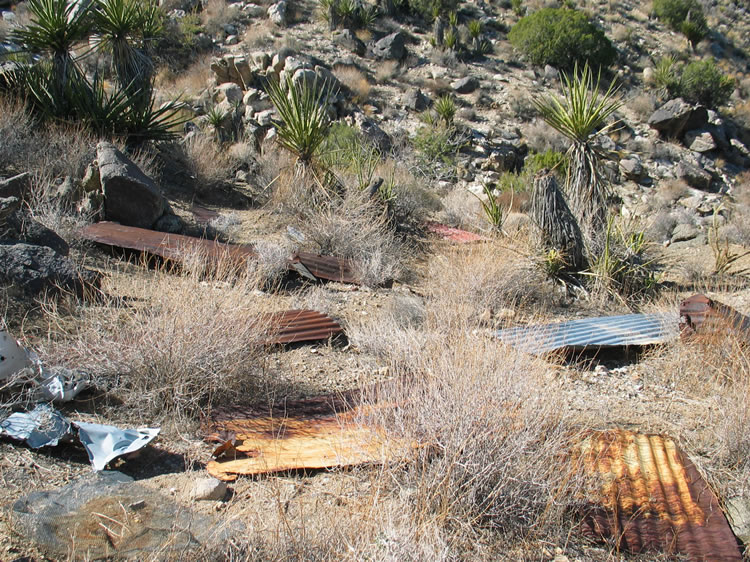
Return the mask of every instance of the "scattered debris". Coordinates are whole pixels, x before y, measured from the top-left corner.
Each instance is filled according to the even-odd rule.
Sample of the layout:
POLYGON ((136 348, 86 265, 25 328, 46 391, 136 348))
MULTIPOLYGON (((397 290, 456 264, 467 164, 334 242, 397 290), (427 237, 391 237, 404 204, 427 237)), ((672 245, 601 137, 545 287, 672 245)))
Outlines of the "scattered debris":
POLYGON ((6 330, 0 330, 0 381, 5 381, 18 372, 30 366, 31 362, 26 351, 15 338, 13 338, 6 330))
POLYGON ((0 423, 0 434, 14 439, 26 441, 29 446, 35 449, 45 446, 56 446, 60 441, 73 437, 72 426, 78 428, 78 438, 88 453, 89 459, 95 471, 103 471, 107 463, 117 457, 140 450, 158 435, 160 428, 119 429, 113 426, 81 422, 72 422, 48 404, 39 404, 30 412, 15 412, 0 423))
MULTIPOLYGON (((198 253, 205 256, 209 264, 216 264, 227 258, 239 266, 245 264, 248 259, 256 259, 258 255, 255 249, 250 245, 227 244, 216 241, 175 234, 169 234, 146 229, 125 226, 112 222, 102 221, 85 227, 80 233, 83 238, 100 244, 145 252, 178 262, 184 259, 186 252, 198 253)), ((289 268, 312 280, 321 279, 353 284, 358 283, 350 263, 343 259, 306 252, 298 252, 289 259, 289 268)))
POLYGON ((504 342, 528 353, 539 355, 558 350, 575 351, 604 348, 652 345, 668 342, 678 337, 677 315, 672 313, 662 314, 634 314, 606 317, 592 318, 542 325, 504 329, 497 332, 497 336, 504 342))
POLYGON ((208 473, 221 480, 234 480, 239 475, 254 475, 293 470, 316 469, 351 466, 368 463, 381 463, 387 460, 405 457, 407 446, 401 441, 388 438, 381 429, 367 425, 362 419, 365 412, 362 406, 353 406, 349 398, 322 396, 286 405, 270 414, 238 409, 216 412, 208 429, 206 440, 223 443, 215 452, 215 456, 223 456, 223 460, 214 460, 207 464, 208 473))
POLYGON ((71 422, 48 404, 39 404, 30 412, 17 412, 12 414, 0 423, 0 434, 17 440, 24 441, 34 450, 44 446, 56 446, 60 440, 70 436, 71 430, 71 422))
POLYGON ((271 315, 262 321, 269 326, 267 344, 276 345, 310 341, 325 340, 344 332, 341 326, 327 315, 313 310, 290 310, 271 315))
POLYGON ((591 474, 600 476, 603 480, 601 501, 587 510, 582 527, 584 534, 592 538, 613 539, 615 551, 623 549, 636 553, 657 551, 685 555, 691 560, 742 560, 736 540, 714 493, 693 464, 671 439, 658 435, 648 435, 620 429, 592 433, 583 443, 581 451, 585 469, 591 474))
POLYGON ((444 239, 459 244, 463 244, 483 241, 487 241, 489 238, 461 229, 452 227, 436 222, 429 222, 425 225, 428 231, 439 236, 444 239))
POLYGON ((237 522, 228 524, 213 517, 196 514, 172 499, 140 484, 122 473, 112 471, 90 475, 56 490, 33 492, 13 504, 11 513, 15 529, 38 543, 51 558, 96 559, 175 559, 185 557, 191 550, 204 549, 203 553, 220 549, 242 530, 237 522))
POLYGON ((716 302, 701 293, 685 299, 680 305, 680 334, 682 338, 701 337, 699 338, 724 337, 732 334, 750 342, 750 318, 741 314, 734 309, 721 303, 716 302))
POLYGON ((160 428, 119 429, 113 426, 81 422, 72 422, 78 430, 78 435, 80 440, 87 452, 90 461, 95 471, 103 471, 107 463, 119 456, 137 451, 145 446, 159 434, 160 428))

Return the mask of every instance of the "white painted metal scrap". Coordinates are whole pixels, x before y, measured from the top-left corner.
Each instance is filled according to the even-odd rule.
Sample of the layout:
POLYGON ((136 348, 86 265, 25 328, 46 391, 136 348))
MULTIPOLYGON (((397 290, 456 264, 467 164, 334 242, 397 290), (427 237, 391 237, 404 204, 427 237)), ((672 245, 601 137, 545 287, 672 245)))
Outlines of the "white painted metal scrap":
POLYGON ((578 350, 617 347, 650 345, 664 343, 677 338, 679 334, 678 323, 679 317, 677 313, 657 313, 655 314, 632 314, 616 316, 591 318, 541 325, 511 328, 497 331, 497 335, 503 342, 528 353, 538 355, 561 349, 578 350))

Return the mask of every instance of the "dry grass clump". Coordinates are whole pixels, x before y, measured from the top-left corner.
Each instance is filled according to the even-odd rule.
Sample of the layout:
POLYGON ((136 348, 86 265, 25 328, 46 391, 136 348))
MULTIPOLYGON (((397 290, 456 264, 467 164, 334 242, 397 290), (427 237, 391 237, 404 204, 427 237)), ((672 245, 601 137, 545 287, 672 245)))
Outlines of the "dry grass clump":
MULTIPOLYGON (((71 320, 51 302, 44 305, 48 328, 47 341, 40 354, 44 362, 86 370, 93 375, 98 388, 107 389, 145 421, 153 422, 171 416, 179 418, 193 417, 210 409, 213 403, 253 396, 256 400, 261 383, 258 359, 263 348, 259 320, 265 306, 251 290, 257 286, 254 279, 243 276, 236 278, 237 268, 229 261, 222 260, 208 271, 204 266, 169 274, 164 269, 147 271, 136 277, 115 275, 102 287, 105 293, 119 295, 96 305, 83 306, 71 320)), ((193 263, 205 266, 206 262, 196 255, 193 263)))
POLYGON ((226 149, 219 145, 213 138, 203 134, 195 134, 186 138, 181 144, 186 170, 193 179, 196 187, 196 191, 200 193, 206 193, 227 181, 232 169, 231 160, 226 149))
POLYGON ((179 72, 175 72, 165 67, 156 75, 156 86, 159 90, 161 94, 173 100, 176 96, 191 97, 196 96, 206 89, 213 74, 210 68, 211 55, 204 55, 193 62, 186 70, 179 72))
POLYGON ((376 286, 397 278, 402 274, 405 261, 410 253, 408 244, 399 237, 390 223, 385 206, 379 198, 369 198, 367 194, 356 189, 349 189, 342 199, 319 203, 311 206, 303 212, 299 228, 304 233, 306 240, 304 244, 319 253, 348 259, 352 262, 356 275, 364 285, 376 286))
POLYGON ((655 95, 650 93, 640 93, 629 98, 626 103, 627 107, 641 120, 646 121, 655 110, 657 103, 657 99, 655 95))
POLYGON ((690 404, 691 416, 680 423, 679 428, 691 451, 699 453, 702 459, 702 465, 715 485, 720 486, 724 498, 736 495, 750 495, 750 354, 740 332, 727 337, 719 336, 700 341, 677 342, 655 352, 648 362, 648 383, 662 386, 679 395, 690 404))
POLYGON ((348 89, 352 92, 352 101, 357 104, 365 104, 369 99, 371 88, 370 82, 365 74, 355 67, 349 66, 336 66, 333 71, 334 76, 348 89))
POLYGON ((564 136, 546 124, 543 120, 534 118, 532 122, 521 128, 530 148, 535 152, 542 153, 549 151, 566 152, 570 144, 564 136))

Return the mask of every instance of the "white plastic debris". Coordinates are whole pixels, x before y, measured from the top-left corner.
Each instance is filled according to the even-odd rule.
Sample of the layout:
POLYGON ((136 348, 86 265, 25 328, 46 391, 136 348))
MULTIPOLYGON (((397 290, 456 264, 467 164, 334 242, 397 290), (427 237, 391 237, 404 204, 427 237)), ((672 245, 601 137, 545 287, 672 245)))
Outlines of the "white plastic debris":
POLYGON ((62 439, 71 433, 71 422, 47 404, 39 404, 30 412, 19 412, 12 414, 0 423, 0 434, 19 440, 25 441, 32 449, 37 449, 43 446, 55 446, 62 439))
POLYGON ((107 463, 119 456, 137 451, 142 448, 157 436, 161 429, 156 428, 121 429, 113 426, 81 422, 73 422, 79 431, 79 438, 88 453, 89 459, 95 471, 102 471, 107 463))
POLYGON ((6 380, 25 368, 30 367, 32 363, 26 351, 15 338, 13 338, 6 330, 0 330, 0 381, 6 380))

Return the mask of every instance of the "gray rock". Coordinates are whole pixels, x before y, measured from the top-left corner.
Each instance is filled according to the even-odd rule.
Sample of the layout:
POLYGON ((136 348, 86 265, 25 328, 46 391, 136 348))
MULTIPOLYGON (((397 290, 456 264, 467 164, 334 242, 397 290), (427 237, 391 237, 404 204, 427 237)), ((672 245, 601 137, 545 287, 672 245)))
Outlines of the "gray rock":
POLYGON ((130 560, 191 558, 201 557, 201 553, 221 551, 232 538, 243 532, 243 524, 225 522, 211 516, 198 514, 183 506, 178 505, 173 499, 136 482, 130 477, 116 471, 106 471, 89 475, 55 490, 30 492, 12 505, 12 516, 20 532, 34 541, 53 559, 65 558, 72 552, 84 552, 89 559, 126 559, 130 560), (109 534, 95 523, 104 519, 112 530, 109 534), (92 511, 103 516, 92 519, 92 511), (127 525, 117 523, 126 519, 127 525))
POLYGON ((731 527, 736 537, 740 539, 745 545, 750 544, 750 498, 744 497, 729 498, 726 502, 726 510, 731 527))
POLYGON ((469 76, 455 81, 450 85, 456 93, 463 94, 468 94, 476 90, 479 86, 479 81, 474 77, 469 76))
POLYGON ((98 165, 95 161, 94 163, 88 165, 81 181, 81 186, 84 192, 101 191, 101 182, 98 165))
POLYGON ((250 4, 245 4, 242 8, 243 11, 251 17, 256 18, 263 17, 266 13, 266 9, 262 6, 252 3, 248 3, 250 4))
POLYGON ((544 70, 544 77, 549 80, 555 80, 557 79, 559 75, 559 71, 555 68, 550 65, 545 65, 544 70))
POLYGON ((697 189, 706 190, 710 189, 713 176, 698 165, 687 162, 683 160, 678 163, 675 169, 677 177, 684 180, 689 185, 697 189))
POLYGON ((685 133, 684 142, 692 151, 703 153, 705 152, 709 152, 716 149, 717 145, 712 135, 708 130, 702 129, 698 129, 696 130, 691 130, 685 133))
POLYGON ((395 32, 375 42, 372 48, 373 53, 378 59, 401 60, 406 54, 404 35, 400 32, 395 32))
POLYGON ((245 93, 242 99, 243 105, 248 106, 252 105, 252 103, 258 100, 260 96, 260 91, 254 88, 249 88, 245 93))
POLYGON ((274 116, 274 110, 270 109, 256 113, 254 117, 260 126, 267 126, 272 124, 273 114, 274 116))
POLYGON ((692 106, 680 98, 670 100, 660 107, 649 117, 648 124, 659 132, 664 136, 678 138, 686 130, 696 129, 705 127, 708 123, 708 112, 706 108, 701 106, 692 106))
POLYGON ((270 6, 267 11, 269 18, 271 22, 280 27, 285 27, 287 24, 287 10, 288 6, 286 0, 282 0, 270 6))
POLYGON ((429 107, 430 103, 430 99, 417 88, 411 88, 402 96, 402 103, 407 108, 414 111, 423 111, 429 107))
POLYGON ((23 243, 0 242, 0 284, 10 286, 15 293, 31 297, 38 295, 44 291, 61 289, 74 292, 81 295, 86 287, 97 286, 99 281, 99 274, 86 270, 79 271, 71 260, 47 246, 35 245, 23 243))
POLYGON ((226 100, 232 104, 241 103, 244 95, 241 87, 237 84, 233 82, 230 82, 221 84, 216 88, 217 92, 217 101, 220 102, 226 100))
POLYGON ((695 238, 699 235, 700 231, 694 226, 686 223, 682 223, 675 226, 675 227, 672 233, 671 240, 672 243, 691 240, 695 238))
POLYGON ((31 176, 29 172, 23 172, 23 173, 4 179, 0 179, 0 197, 15 197, 22 199, 28 190, 30 182, 31 176))
POLYGON ((625 177, 636 182, 641 180, 644 175, 644 169, 641 163, 640 158, 635 155, 632 155, 619 161, 619 165, 625 177))
POLYGON ((0 237, 4 243, 23 243, 48 247, 63 256, 69 255, 69 244, 57 234, 34 219, 26 212, 20 209, 20 202, 15 198, 7 198, 0 201, 7 201, 11 203, 4 207, 9 211, 0 227, 0 237), (17 205, 13 203, 14 199, 17 205))
POLYGON ((164 214, 167 207, 166 201, 153 181, 149 178, 129 159, 112 144, 107 142, 100 142, 97 146, 97 157, 105 203, 105 216, 109 219, 125 225, 146 228, 151 228, 160 216, 164 214))
POLYGON ((214 478, 208 477, 206 478, 202 478, 196 481, 190 493, 190 497, 195 501, 217 501, 221 500, 226 496, 227 488, 227 483, 214 478))
POLYGON ((103 220, 104 197, 101 191, 91 191, 86 193, 77 206, 77 211, 79 215, 86 217, 90 220, 94 221, 103 220))
POLYGON ((292 84, 298 88, 304 84, 309 88, 313 88, 318 82, 318 76, 313 69, 305 68, 298 68, 294 73, 292 77, 292 84))
POLYGON ((0 237, 3 237, 3 233, 6 227, 8 218, 14 214, 20 209, 20 200, 16 197, 5 197, 0 199, 0 237))
POLYGON ((172 213, 166 213, 158 219, 154 225, 154 229, 162 232, 173 233, 181 233, 184 229, 184 223, 180 217, 172 213))
POLYGON ((52 199, 58 202, 62 207, 69 208, 74 207, 83 195, 83 190, 79 182, 70 176, 66 176, 56 189, 52 199))
POLYGON ((345 30, 338 31, 333 34, 333 40, 334 44, 359 56, 364 56, 366 49, 365 43, 358 39, 350 29, 343 29, 345 30))
POLYGON ((382 153, 387 153, 391 150, 392 143, 391 139, 387 133, 372 120, 360 113, 355 113, 355 122, 365 139, 378 149, 382 153))

